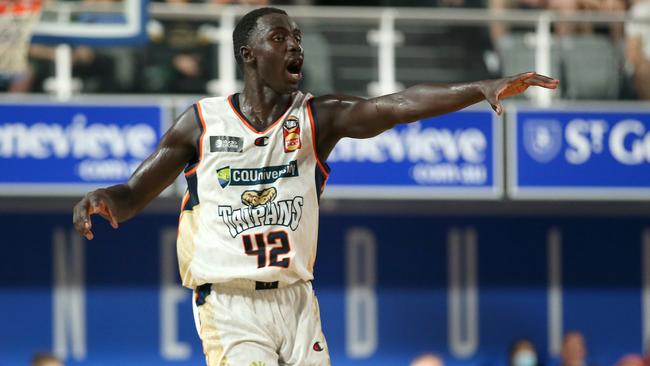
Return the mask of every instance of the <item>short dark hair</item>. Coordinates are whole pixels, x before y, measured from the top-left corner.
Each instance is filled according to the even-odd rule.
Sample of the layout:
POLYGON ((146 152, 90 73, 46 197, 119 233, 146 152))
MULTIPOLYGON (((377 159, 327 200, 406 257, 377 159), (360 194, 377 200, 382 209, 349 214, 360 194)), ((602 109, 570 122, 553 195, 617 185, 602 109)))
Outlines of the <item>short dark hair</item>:
POLYGON ((235 27, 233 34, 234 55, 238 65, 243 68, 243 61, 240 50, 240 48, 247 45, 251 34, 256 25, 258 19, 269 14, 282 14, 287 15, 286 11, 272 7, 263 7, 250 11, 241 18, 235 27))

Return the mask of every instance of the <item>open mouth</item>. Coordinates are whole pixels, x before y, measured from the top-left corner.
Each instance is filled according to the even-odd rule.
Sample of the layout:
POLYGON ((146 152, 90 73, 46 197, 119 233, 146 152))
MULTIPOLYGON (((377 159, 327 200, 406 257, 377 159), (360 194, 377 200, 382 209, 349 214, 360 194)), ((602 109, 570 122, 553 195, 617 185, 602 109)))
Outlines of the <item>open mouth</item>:
POLYGON ((286 69, 291 79, 296 81, 300 80, 302 76, 301 71, 303 60, 299 58, 295 58, 290 61, 287 65, 286 69))

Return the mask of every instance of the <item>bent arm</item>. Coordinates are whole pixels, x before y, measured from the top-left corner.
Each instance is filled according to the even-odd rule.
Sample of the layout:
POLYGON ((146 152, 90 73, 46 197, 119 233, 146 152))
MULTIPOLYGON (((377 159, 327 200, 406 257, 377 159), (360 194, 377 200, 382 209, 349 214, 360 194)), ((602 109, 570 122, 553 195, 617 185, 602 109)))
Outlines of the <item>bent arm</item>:
POLYGON ((162 138, 159 144, 152 154, 139 166, 126 183, 120 184, 90 192, 75 206, 73 214, 73 222, 78 232, 92 240, 90 215, 98 214, 111 222, 112 226, 116 228, 118 223, 133 217, 141 211, 156 197, 177 178, 187 164, 198 154, 195 143, 201 134, 200 124, 196 119, 194 109, 190 108, 184 112, 162 138))

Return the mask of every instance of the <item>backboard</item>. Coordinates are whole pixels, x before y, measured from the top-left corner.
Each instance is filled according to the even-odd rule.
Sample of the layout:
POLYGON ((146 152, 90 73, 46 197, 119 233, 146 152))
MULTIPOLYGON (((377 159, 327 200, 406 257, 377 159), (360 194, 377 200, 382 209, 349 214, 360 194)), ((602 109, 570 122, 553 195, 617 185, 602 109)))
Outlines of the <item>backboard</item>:
POLYGON ((140 43, 146 41, 147 5, 147 0, 47 0, 44 4, 40 22, 34 27, 32 42, 52 44, 91 45, 114 45, 140 43))

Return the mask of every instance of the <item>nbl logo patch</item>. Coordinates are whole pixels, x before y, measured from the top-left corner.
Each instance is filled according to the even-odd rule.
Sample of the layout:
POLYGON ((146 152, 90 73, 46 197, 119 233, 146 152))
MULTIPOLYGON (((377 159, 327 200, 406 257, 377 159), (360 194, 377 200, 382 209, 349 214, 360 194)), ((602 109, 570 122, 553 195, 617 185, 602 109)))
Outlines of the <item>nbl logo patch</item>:
POLYGON ((284 148, 285 153, 292 152, 297 150, 301 148, 300 132, 301 132, 298 118, 290 114, 284 122, 283 126, 284 148))

